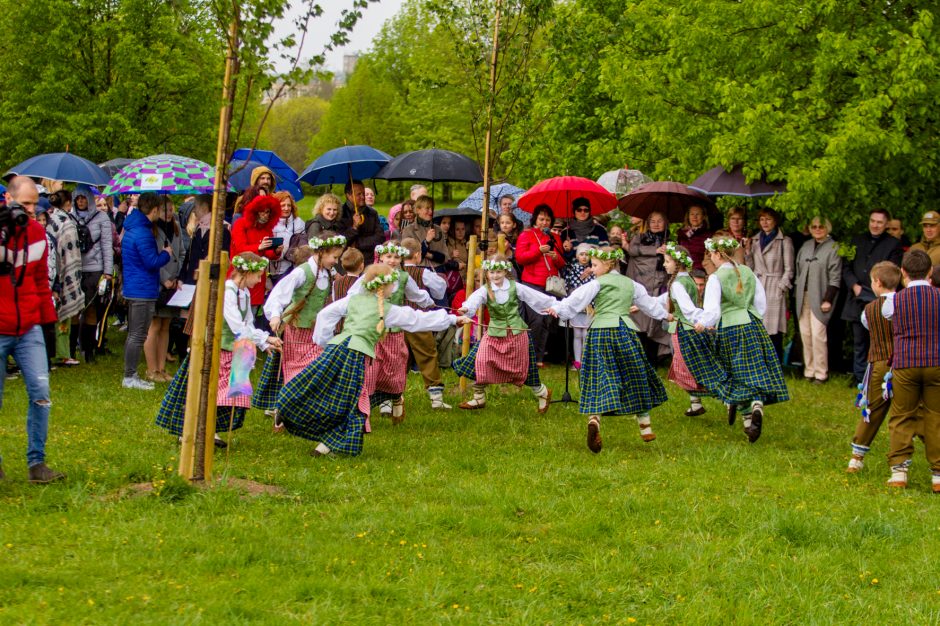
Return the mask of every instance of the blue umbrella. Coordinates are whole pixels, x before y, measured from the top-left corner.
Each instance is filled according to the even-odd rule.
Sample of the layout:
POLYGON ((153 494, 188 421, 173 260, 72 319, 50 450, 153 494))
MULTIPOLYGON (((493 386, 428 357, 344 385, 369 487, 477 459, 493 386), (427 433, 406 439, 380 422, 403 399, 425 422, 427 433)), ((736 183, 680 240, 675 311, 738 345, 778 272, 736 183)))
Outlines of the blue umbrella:
POLYGON ((38 178, 45 178, 68 182, 82 183, 94 186, 102 186, 107 185, 111 177, 96 164, 88 160, 67 152, 65 153, 51 153, 34 156, 13 167, 4 174, 4 178, 14 175, 20 175, 38 178))
MULTIPOLYGON (((251 187, 251 172, 257 167, 269 167, 259 162, 234 159, 229 162, 229 183, 237 191, 243 191, 251 187)), ((303 194, 299 186, 296 182, 285 180, 279 173, 275 171, 276 184, 275 191, 288 191, 296 201, 303 198, 303 194)))
POLYGON ((298 176, 295 170, 273 151, 244 148, 239 148, 233 154, 231 160, 252 161, 269 168, 279 177, 278 189, 290 192, 296 201, 303 198, 303 193, 297 181, 298 176))
POLYGON ((0 194, 2 194, 6 192, 6 187, 1 184, 0 185, 0 194))
MULTIPOLYGON (((520 188, 507 183, 503 183, 490 186, 490 201, 489 206, 493 209, 498 209, 499 200, 502 196, 507 195, 513 196, 515 206, 515 201, 521 194, 525 193, 525 189, 520 188)), ((458 208, 469 208, 478 211, 482 211, 484 188, 480 186, 458 205, 458 208)))
POLYGON ((311 185, 327 185, 348 183, 351 179, 362 180, 374 177, 377 172, 393 158, 389 155, 370 146, 360 145, 353 145, 333 149, 325 153, 308 166, 299 177, 297 181, 304 181, 311 185))

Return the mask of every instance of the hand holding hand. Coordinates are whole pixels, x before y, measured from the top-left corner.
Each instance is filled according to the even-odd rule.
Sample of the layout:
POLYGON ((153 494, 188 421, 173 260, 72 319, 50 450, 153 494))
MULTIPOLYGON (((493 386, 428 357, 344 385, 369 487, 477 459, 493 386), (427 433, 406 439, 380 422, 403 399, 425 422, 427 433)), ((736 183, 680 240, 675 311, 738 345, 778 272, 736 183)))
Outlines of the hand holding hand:
POLYGON ((472 320, 466 316, 462 315, 457 317, 455 322, 456 326, 461 327, 472 323, 472 320))
POLYGON ((544 314, 548 315, 555 318, 558 318, 558 314, 556 310, 552 307, 553 308, 545 309, 544 314))
POLYGON ((269 346, 273 349, 280 352, 283 347, 283 343, 281 339, 271 334, 266 341, 269 346))
POLYGON ((694 330, 699 333, 701 333, 705 331, 705 326, 701 323, 696 323, 694 327, 694 330))

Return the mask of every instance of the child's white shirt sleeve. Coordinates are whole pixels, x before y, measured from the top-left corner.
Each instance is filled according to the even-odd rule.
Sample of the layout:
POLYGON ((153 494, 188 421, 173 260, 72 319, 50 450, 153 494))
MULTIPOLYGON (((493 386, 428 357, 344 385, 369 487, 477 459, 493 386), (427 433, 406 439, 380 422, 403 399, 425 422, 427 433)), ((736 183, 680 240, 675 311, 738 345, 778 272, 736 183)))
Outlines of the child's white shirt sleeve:
MULTIPOLYGON (((671 288, 671 293, 673 298, 677 303, 682 314, 690 323, 695 324, 701 316, 702 312, 695 304, 689 296, 688 292, 678 283, 674 282, 671 288)), ((668 303, 664 297, 669 295, 664 293, 657 299, 660 305, 665 309, 668 303)))
POLYGON ((350 296, 348 296, 336 301, 325 307, 318 313, 313 335, 313 342, 324 348, 334 336, 336 327, 338 323, 346 314, 350 296))
POLYGON ((479 287, 464 301, 462 308, 465 310, 468 317, 472 317, 481 306, 486 302, 487 296, 487 292, 485 287, 479 287))
POLYGON ((553 303, 550 308, 554 309, 560 319, 567 321, 586 309, 595 298, 600 289, 601 285, 599 281, 590 281, 574 290, 569 296, 558 302, 553 303))
POLYGON ((554 297, 527 286, 521 283, 517 282, 516 287, 517 298, 538 313, 539 313, 558 304, 559 300, 554 297))
POLYGON ((721 317, 721 291, 722 289, 720 281, 716 274, 712 274, 707 280, 704 294, 702 311, 697 322, 706 327, 715 327, 721 317))
POLYGON ((665 308, 658 302, 657 298, 650 296, 643 285, 633 280, 634 286, 633 304, 637 306, 639 310, 654 319, 661 320, 667 317, 668 314, 665 308))
POLYGON ((885 300, 882 306, 881 312, 884 318, 888 320, 892 320, 894 313, 894 300, 895 292, 890 292, 885 295, 885 300))
POLYGON ((755 285, 754 306, 756 310, 762 318, 766 314, 767 305, 766 292, 763 285, 760 280, 755 280, 755 285))
POLYGON ((437 273, 430 269, 424 269, 422 276, 425 288, 427 289, 432 299, 439 300, 444 298, 446 294, 447 284, 445 280, 437 273))
POLYGON ((304 271, 302 267, 297 267, 279 281, 274 287, 268 296, 263 308, 265 315, 269 320, 275 317, 280 317, 285 309, 289 306, 293 296, 294 291, 305 283, 304 271))
POLYGON ((385 307, 385 328, 399 328, 407 332, 421 332, 428 331, 435 332, 443 330, 455 325, 457 317, 444 310, 421 311, 405 306, 390 305, 385 307))
POLYGON ((248 338, 264 351, 268 348, 266 341, 269 336, 268 332, 254 328, 253 317, 250 313, 250 293, 246 290, 231 289, 227 284, 225 290, 223 313, 224 319, 236 338, 248 338), (240 297, 245 302, 249 312, 246 318, 242 318, 239 309, 239 301, 240 297))
MULTIPOLYGON (((424 308, 435 306, 435 303, 426 290, 420 288, 410 275, 405 285, 405 295, 406 299, 424 308)), ((427 271, 425 269, 425 281, 427 271)), ((446 281, 445 283, 445 292, 446 290, 446 281)))

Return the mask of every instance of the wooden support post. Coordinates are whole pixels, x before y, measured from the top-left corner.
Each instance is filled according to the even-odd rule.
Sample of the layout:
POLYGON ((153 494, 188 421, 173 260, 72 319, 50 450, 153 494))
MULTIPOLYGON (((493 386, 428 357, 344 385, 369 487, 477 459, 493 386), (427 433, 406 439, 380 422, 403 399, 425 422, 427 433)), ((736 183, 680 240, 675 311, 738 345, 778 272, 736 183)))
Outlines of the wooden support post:
MULTIPOLYGON (((215 447, 214 442, 217 411, 216 394, 217 388, 208 389, 209 395, 206 413, 206 422, 204 474, 204 481, 211 481, 215 447)), ((224 320, 224 315, 220 314, 216 317, 213 335, 211 368, 209 377, 209 381, 219 381, 222 324, 224 320)), ((220 276, 225 277, 228 272, 229 262, 228 253, 223 251, 220 260, 220 276)), ((225 288, 218 288, 217 311, 222 312, 224 307, 225 288)))
POLYGON ((210 278, 210 260, 202 260, 199 264, 199 274, 194 299, 190 309, 190 314, 195 316, 191 340, 185 414, 180 458, 179 473, 184 479, 191 480, 193 476, 195 436, 199 411, 198 399, 200 395, 202 378, 199 374, 200 367, 203 362, 204 347, 207 333, 207 314, 210 278))
MULTIPOLYGON (((471 235, 468 244, 468 254, 467 275, 465 281, 465 293, 468 298, 475 288, 476 255, 477 251, 477 239, 476 235, 471 235)), ((468 324, 462 328, 463 335, 461 353, 462 356, 467 356, 470 349, 471 325, 468 324)), ((467 379, 464 377, 460 377, 460 392, 465 394, 467 386, 467 379)), ((482 307, 477 311, 478 319, 482 319, 482 307)))

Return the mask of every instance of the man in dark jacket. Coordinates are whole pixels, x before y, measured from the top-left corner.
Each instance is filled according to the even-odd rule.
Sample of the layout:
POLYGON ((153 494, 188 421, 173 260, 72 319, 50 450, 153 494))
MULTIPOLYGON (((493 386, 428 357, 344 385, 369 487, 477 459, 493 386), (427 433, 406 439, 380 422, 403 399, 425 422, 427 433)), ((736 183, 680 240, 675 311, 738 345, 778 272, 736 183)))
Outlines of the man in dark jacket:
MULTIPOLYGON (((29 401, 27 420, 29 481, 33 483, 47 483, 66 478, 63 474, 48 467, 45 463, 45 447, 51 403, 48 365, 44 338, 41 325, 55 322, 57 318, 48 279, 48 247, 44 228, 33 217, 39 197, 35 183, 29 177, 17 176, 10 181, 5 197, 9 209, 20 209, 30 216, 25 225, 17 225, 7 219, 0 237, 0 260, 3 264, 0 280, 0 337, 0 364, 5 365, 9 356, 13 356, 23 375, 29 401)), ((0 407, 6 371, 4 367, 0 374, 0 407)), ((0 464, 0 481, 6 478, 0 464)))
POLYGON ((342 233, 346 237, 350 246, 354 246, 362 252, 367 264, 373 261, 375 247, 385 242, 385 234, 378 217, 378 213, 372 208, 365 205, 365 188, 361 181, 356 180, 351 183, 347 183, 344 189, 346 200, 342 207, 340 221, 342 233))
POLYGON ((876 298, 871 288, 870 271, 875 264, 882 261, 889 261, 900 266, 903 254, 902 243, 886 231, 891 215, 884 209, 873 209, 869 216, 869 229, 867 233, 853 237, 851 243, 856 252, 854 260, 843 264, 843 280, 848 291, 847 297, 842 312, 842 319, 851 323, 854 349, 853 364, 853 373, 857 383, 862 381, 866 370, 869 345, 869 334, 861 322, 860 318, 865 306, 876 298))

